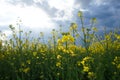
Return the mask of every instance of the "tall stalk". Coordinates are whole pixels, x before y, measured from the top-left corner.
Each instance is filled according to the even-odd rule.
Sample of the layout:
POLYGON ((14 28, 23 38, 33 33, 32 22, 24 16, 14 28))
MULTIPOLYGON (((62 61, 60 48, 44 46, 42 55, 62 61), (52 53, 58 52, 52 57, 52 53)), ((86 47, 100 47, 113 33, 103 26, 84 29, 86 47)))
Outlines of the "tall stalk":
POLYGON ((21 36, 21 28, 20 24, 18 24, 19 30, 19 52, 22 53, 22 47, 21 36))
POLYGON ((88 52, 87 39, 87 37, 84 25, 83 16, 82 12, 80 11, 79 10, 78 15, 80 18, 81 23, 82 27, 83 39, 84 45, 86 49, 86 50, 88 54, 88 52))

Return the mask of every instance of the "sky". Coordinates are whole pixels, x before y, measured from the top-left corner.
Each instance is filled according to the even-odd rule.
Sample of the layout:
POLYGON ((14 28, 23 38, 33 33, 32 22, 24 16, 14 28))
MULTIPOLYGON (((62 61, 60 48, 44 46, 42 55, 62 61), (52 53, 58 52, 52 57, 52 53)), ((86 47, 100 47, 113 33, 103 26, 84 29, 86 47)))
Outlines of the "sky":
MULTIPOLYGON (((41 32, 43 32, 49 35, 49 32, 53 29, 58 29, 60 24, 61 26, 62 24, 63 29, 67 30, 70 25, 70 23, 75 22, 79 25, 79 27, 81 26, 80 21, 80 20, 77 15, 78 10, 79 11, 82 11, 84 15, 85 24, 88 26, 91 18, 95 17, 96 19, 97 17, 97 26, 95 26, 99 29, 103 29, 103 27, 107 27, 108 29, 112 29, 116 27, 120 26, 120 0, 0 0, 0 31, 4 32, 5 34, 9 36, 11 33, 10 29, 7 27, 11 24, 16 25, 18 19, 19 21, 19 18, 22 22, 21 23, 21 28, 27 31, 29 30, 33 31, 34 34, 41 32)), ((16 28, 18 27, 17 25, 16 28)))

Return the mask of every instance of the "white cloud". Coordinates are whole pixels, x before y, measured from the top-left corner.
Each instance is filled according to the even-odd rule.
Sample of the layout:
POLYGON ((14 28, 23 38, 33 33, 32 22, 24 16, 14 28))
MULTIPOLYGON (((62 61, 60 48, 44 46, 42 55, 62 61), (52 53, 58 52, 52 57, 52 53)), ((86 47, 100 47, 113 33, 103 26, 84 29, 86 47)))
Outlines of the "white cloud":
POLYGON ((58 20, 62 21, 67 20, 71 20, 73 16, 73 14, 72 13, 75 7, 74 2, 74 0, 49 0, 48 2, 51 8, 53 8, 53 7, 59 10, 58 11, 56 14, 56 18, 55 16, 54 20, 58 20), (63 10, 64 11, 64 15, 62 16, 60 16, 60 14, 63 10))
POLYGON ((71 0, 49 0, 48 2, 51 7, 54 7, 60 10, 65 10, 72 7, 74 3, 74 1, 73 0, 69 1, 71 0))
MULTIPOLYGON (((47 28, 48 30, 52 28, 55 28, 55 24, 56 25, 49 16, 46 12, 39 8, 34 6, 27 6, 21 7, 21 5, 15 5, 17 6, 4 2, 6 1, 2 0, 0 2, 0 12, 1 10, 0 15, 0 25, 3 25, 16 24, 17 17, 20 17, 22 19, 23 25, 27 27, 33 29, 31 30, 35 30, 39 31, 42 30, 46 31, 47 28)), ((35 0, 37 1, 39 0, 35 0)))
MULTIPOLYGON (((2 1, 0 1, 0 12, 1 10, 0 15, 0 25, 4 25, 12 23, 13 20, 15 15, 10 12, 10 7, 9 5, 8 7, 8 4, 2 1)), ((11 9, 11 10, 15 10, 13 9, 11 9)), ((11 5, 11 7, 12 7, 12 6, 11 5)))
POLYGON ((31 7, 27 7, 19 9, 21 11, 18 11, 18 14, 21 16, 19 17, 23 19, 22 20, 25 26, 30 26, 32 29, 32 27, 37 28, 51 28, 49 27, 54 26, 54 24, 51 20, 49 16, 49 15, 46 14, 42 9, 36 8, 32 6, 31 7))
POLYGON ((37 2, 41 3, 45 0, 32 0, 36 3, 39 3, 37 2))

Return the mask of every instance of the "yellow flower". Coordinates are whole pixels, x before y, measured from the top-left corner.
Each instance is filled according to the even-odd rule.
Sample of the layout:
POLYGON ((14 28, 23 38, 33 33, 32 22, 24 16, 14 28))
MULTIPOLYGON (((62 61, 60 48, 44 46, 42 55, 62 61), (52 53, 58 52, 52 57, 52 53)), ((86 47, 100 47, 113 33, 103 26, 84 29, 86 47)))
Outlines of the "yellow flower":
POLYGON ((69 40, 69 37, 66 35, 65 34, 62 38, 62 42, 65 42, 69 40))
POLYGON ((78 34, 76 34, 77 39, 80 35, 78 34))
POLYGON ((57 73, 57 76, 61 75, 59 74, 61 73, 57 73))
POLYGON ((96 27, 93 27, 93 31, 97 32, 98 31, 96 27))
POLYGON ((23 66, 24 68, 25 65, 24 61, 23 63, 22 61, 21 66, 23 66))
POLYGON ((58 45, 62 44, 62 43, 61 39, 58 39, 57 41, 58 45))
POLYGON ((82 63, 80 64, 85 65, 85 61, 84 60, 80 62, 82 63))
POLYGON ((90 57, 86 56, 88 57, 86 57, 82 60, 86 61, 92 58, 90 57))
POLYGON ((26 73, 31 70, 30 69, 28 66, 27 68, 23 69, 23 72, 26 73))
POLYGON ((120 57, 118 57, 116 56, 114 60, 114 62, 118 63, 120 61, 120 57))
POLYGON ((84 66, 83 69, 84 72, 88 72, 89 71, 89 67, 84 66))
POLYGON ((37 54, 37 52, 33 52, 33 56, 36 56, 37 54))
POLYGON ((120 64, 119 65, 118 63, 117 68, 120 69, 120 64))
POLYGON ((69 49, 74 51, 74 50, 78 47, 74 45, 70 45, 69 48, 69 49))
POLYGON ((95 76, 94 72, 88 72, 88 76, 89 78, 93 78, 95 76))
POLYGON ((25 61, 28 63, 26 64, 31 64, 31 61, 29 60, 25 61))
POLYGON ((72 27, 69 28, 71 32, 73 29, 72 27))
POLYGON ((65 48, 62 46, 58 46, 59 51, 60 50, 63 50, 65 48))
POLYGON ((68 42, 66 41, 73 42, 74 42, 74 37, 73 37, 70 35, 64 35, 62 38, 62 42, 68 42))
POLYGON ((111 39, 110 35, 106 35, 105 38, 105 39, 110 40, 111 39))
POLYGON ((69 53, 69 50, 63 49, 64 54, 65 53, 69 53))
POLYGON ((73 54, 75 53, 71 50, 68 51, 72 54, 73 54))
POLYGON ((69 36, 69 38, 70 42, 74 42, 74 38, 71 36, 69 36))
POLYGON ((70 30, 76 30, 78 26, 76 23, 71 23, 70 30))
POLYGON ((81 65, 81 61, 77 61, 77 65, 80 66, 81 65))
POLYGON ((97 21, 97 19, 96 18, 92 18, 91 21, 92 23, 96 23, 97 21))
POLYGON ((47 50, 44 49, 41 49, 40 52, 43 53, 47 50))
POLYGON ((116 34, 115 33, 115 37, 118 39, 120 39, 120 35, 116 34))
POLYGON ((117 36, 117 39, 120 39, 120 36, 117 36))
POLYGON ((56 65, 58 67, 62 66, 61 65, 61 62, 57 62, 56 65))
POLYGON ((38 59, 39 59, 39 56, 35 57, 38 59))
POLYGON ((112 62, 113 65, 115 65, 115 62, 112 62))
POLYGON ((120 57, 117 56, 113 59, 115 60, 111 63, 114 65, 119 69, 120 69, 120 57))
POLYGON ((82 11, 79 11, 78 13, 78 17, 82 17, 83 16, 82 11))
POLYGON ((57 59, 60 59, 62 56, 61 55, 57 55, 57 59))
POLYGON ((74 53, 71 53, 72 58, 73 57, 78 55, 74 53))

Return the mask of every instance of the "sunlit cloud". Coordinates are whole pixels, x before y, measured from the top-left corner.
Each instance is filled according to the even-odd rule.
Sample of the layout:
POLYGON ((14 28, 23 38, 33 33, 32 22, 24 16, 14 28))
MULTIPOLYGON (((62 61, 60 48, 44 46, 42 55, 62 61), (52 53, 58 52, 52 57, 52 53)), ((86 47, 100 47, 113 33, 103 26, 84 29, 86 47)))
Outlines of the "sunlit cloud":
POLYGON ((6 27, 10 25, 11 24, 16 25, 17 18, 19 17, 22 21, 22 26, 26 27, 26 29, 30 29, 34 31, 40 32, 41 31, 46 32, 44 31, 52 30, 54 27, 55 29, 56 23, 54 23, 48 14, 43 10, 37 7, 33 6, 27 6, 21 7, 21 5, 14 5, 4 2, 6 1, 1 1, 0 4, 0 12, 1 10, 0 17, 0 26, 4 26, 6 27))

